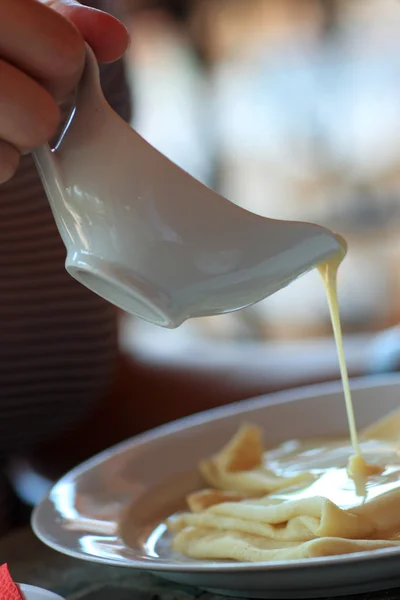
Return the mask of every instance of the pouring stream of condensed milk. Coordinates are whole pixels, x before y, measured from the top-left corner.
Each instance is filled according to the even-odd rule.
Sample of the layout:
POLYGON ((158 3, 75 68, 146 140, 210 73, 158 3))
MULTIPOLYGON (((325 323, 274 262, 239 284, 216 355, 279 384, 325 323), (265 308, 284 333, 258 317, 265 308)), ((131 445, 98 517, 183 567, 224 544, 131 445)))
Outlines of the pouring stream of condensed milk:
POLYGON ((338 236, 342 244, 340 251, 330 260, 320 265, 318 269, 322 277, 328 302, 339 362, 340 370, 343 386, 345 400, 350 433, 351 442, 356 455, 361 456, 361 450, 358 439, 349 381, 348 372, 345 358, 339 308, 337 288, 337 278, 338 270, 346 255, 347 251, 347 242, 338 236))
POLYGON ((348 472, 350 477, 354 480, 358 492, 362 495, 368 476, 381 473, 383 469, 377 465, 367 464, 363 456, 361 448, 359 443, 347 367, 345 357, 339 307, 337 288, 337 277, 339 268, 343 261, 347 253, 347 244, 345 240, 339 236, 337 236, 341 244, 341 248, 337 254, 327 261, 321 264, 318 268, 322 278, 326 293, 337 351, 346 407, 351 443, 354 450, 354 456, 351 457, 348 464, 348 472))

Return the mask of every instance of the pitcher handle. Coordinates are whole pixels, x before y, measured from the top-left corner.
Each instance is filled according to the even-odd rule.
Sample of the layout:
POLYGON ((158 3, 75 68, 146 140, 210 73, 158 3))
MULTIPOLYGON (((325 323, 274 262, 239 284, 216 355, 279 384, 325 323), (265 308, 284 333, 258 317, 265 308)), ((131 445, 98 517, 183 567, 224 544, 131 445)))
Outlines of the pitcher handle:
POLYGON ((33 158, 46 191, 48 193, 51 182, 56 182, 60 180, 61 174, 59 159, 59 153, 61 149, 63 141, 68 135, 72 129, 72 125, 77 125, 76 120, 87 122, 93 113, 103 108, 107 103, 102 92, 98 62, 94 53, 90 46, 86 42, 86 60, 82 77, 74 93, 72 106, 64 125, 56 140, 52 145, 46 144, 38 148, 33 151, 33 158))

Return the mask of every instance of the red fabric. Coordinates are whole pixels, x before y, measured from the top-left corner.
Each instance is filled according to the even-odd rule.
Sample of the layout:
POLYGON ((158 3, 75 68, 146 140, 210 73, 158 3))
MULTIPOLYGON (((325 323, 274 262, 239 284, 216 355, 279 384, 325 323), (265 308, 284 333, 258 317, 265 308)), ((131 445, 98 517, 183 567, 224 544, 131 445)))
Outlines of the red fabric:
POLYGON ((6 563, 0 567, 0 600, 23 600, 23 597, 17 586, 13 581, 6 563))

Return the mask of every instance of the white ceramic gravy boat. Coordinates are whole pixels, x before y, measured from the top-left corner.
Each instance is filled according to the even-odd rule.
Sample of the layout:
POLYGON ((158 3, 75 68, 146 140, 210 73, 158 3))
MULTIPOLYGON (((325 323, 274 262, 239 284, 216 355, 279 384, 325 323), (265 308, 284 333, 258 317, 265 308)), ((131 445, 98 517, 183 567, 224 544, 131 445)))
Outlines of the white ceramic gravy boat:
POLYGON ((221 314, 249 306, 272 294, 338 251, 340 243, 333 233, 316 225, 267 219, 248 212, 216 194, 175 165, 146 142, 115 114, 104 98, 100 85, 98 65, 92 51, 88 49, 87 65, 77 93, 74 112, 57 148, 41 147, 35 153, 35 159, 61 235, 67 249, 66 268, 72 277, 117 306, 147 321, 169 328, 177 327, 188 318, 221 314))

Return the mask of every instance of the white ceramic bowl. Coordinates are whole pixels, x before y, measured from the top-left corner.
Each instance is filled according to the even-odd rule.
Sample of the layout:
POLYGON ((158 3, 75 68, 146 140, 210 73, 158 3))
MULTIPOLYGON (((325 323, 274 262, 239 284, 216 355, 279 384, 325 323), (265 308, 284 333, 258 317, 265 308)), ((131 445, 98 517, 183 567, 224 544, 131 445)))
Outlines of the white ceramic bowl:
POLYGON ((341 244, 333 233, 317 225, 264 218, 224 199, 174 164, 150 145, 110 108, 102 94, 97 60, 89 48, 87 66, 77 93, 74 113, 55 152, 44 146, 35 151, 34 156, 61 235, 67 249, 66 268, 70 275, 87 287, 124 310, 154 324, 174 328, 189 318, 225 313, 258 302, 338 252, 341 244))
POLYGON ((23 593, 25 600, 64 600, 60 596, 53 593, 49 591, 29 585, 23 584, 19 584, 20 591, 23 593))

